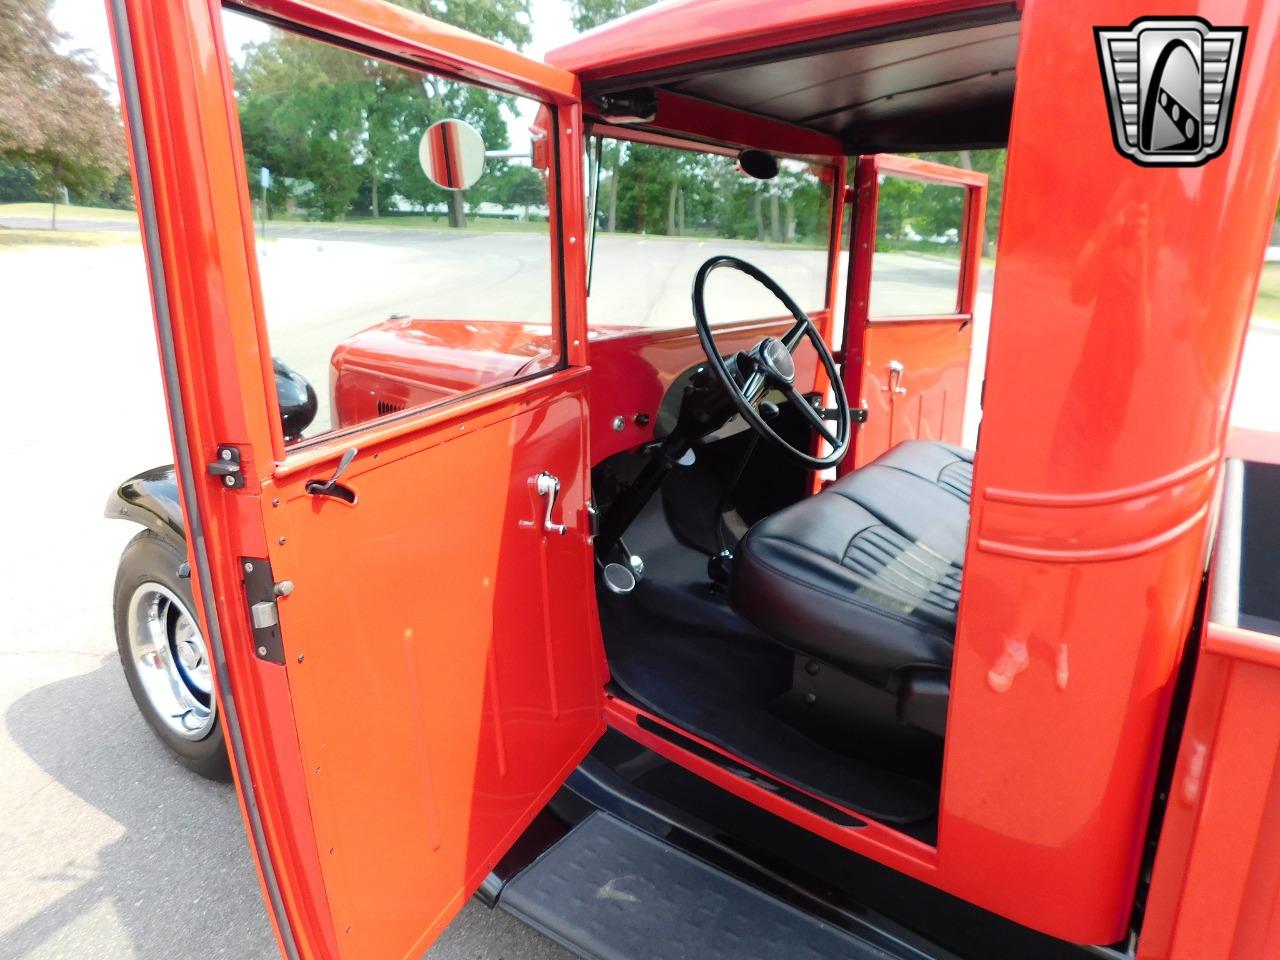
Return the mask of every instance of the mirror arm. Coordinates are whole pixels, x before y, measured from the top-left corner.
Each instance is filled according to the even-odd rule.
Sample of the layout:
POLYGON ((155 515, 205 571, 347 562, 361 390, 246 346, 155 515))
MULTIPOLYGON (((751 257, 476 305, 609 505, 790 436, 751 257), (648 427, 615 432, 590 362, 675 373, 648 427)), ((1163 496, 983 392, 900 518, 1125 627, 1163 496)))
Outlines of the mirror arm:
POLYGON ((587 254, 586 277, 586 291, 588 298, 591 292, 594 260, 594 250, 597 230, 600 186, 601 161, 603 138, 593 135, 593 125, 588 125, 586 132, 588 143, 594 148, 591 155, 592 169, 590 173, 592 188, 591 201, 589 205, 589 221, 587 225, 587 254))

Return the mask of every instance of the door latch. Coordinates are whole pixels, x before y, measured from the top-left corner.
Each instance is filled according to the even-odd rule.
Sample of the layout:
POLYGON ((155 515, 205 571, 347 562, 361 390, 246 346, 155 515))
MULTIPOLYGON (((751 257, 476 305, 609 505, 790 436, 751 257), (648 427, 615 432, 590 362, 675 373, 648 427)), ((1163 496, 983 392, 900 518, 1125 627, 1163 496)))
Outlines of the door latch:
POLYGON ((567 526, 562 523, 553 523, 552 518, 552 513, 561 488, 561 483, 559 478, 548 472, 544 471, 535 477, 535 488, 538 496, 545 500, 545 512, 543 520, 543 532, 563 535, 567 533, 567 526))
POLYGON ((207 472, 212 476, 220 478, 224 486, 231 489, 237 489, 245 487, 245 479, 242 468, 241 453, 238 447, 230 445, 220 445, 217 449, 216 459, 208 465, 207 472))
POLYGON ((259 659, 282 665, 285 661, 276 600, 278 596, 286 596, 294 590, 290 580, 275 584, 269 560, 261 558, 242 557, 240 561, 247 607, 253 635, 254 652, 259 659))
POLYGON ((891 360, 888 364, 889 377, 888 378, 888 386, 881 388, 886 391, 890 391, 896 395, 903 395, 907 393, 906 388, 901 385, 905 368, 901 362, 896 360, 891 360))

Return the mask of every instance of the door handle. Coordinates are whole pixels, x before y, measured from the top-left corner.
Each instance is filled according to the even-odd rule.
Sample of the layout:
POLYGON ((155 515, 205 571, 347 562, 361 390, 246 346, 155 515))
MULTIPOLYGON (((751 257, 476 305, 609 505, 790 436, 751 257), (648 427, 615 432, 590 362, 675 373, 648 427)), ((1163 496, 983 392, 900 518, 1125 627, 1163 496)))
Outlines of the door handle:
POLYGON ((887 386, 881 389, 890 392, 896 395, 901 395, 906 394, 907 390, 901 384, 905 368, 901 362, 896 360, 891 360, 888 364, 889 377, 887 386))
POLYGON ((535 486, 538 496, 545 500, 545 511, 543 521, 543 532, 563 535, 567 533, 567 526, 562 523, 553 523, 552 518, 552 513, 561 488, 561 483, 559 478, 548 472, 544 471, 535 477, 535 486))

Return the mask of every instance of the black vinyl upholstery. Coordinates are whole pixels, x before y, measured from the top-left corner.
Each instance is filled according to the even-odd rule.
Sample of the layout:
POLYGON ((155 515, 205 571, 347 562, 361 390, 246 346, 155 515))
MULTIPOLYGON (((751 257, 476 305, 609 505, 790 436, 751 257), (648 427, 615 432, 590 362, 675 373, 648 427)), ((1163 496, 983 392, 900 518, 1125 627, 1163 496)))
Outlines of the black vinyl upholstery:
POLYGON ((777 641, 800 653, 816 658, 883 688, 896 691, 904 672, 950 670, 969 514, 968 503, 972 480, 972 454, 960 448, 929 441, 908 441, 814 495, 758 522, 742 541, 734 565, 731 597, 734 609, 777 641))
POLYGON ((934 483, 963 500, 966 505, 970 502, 973 476, 973 452, 963 448, 935 441, 913 440, 904 442, 892 448, 874 462, 878 465, 898 469, 934 483))

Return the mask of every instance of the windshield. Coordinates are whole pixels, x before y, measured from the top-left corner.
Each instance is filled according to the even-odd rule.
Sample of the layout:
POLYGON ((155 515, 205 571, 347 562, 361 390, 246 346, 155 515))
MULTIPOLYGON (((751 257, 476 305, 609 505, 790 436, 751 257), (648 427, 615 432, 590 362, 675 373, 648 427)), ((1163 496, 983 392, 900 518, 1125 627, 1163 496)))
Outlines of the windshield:
MULTIPOLYGON (((698 267, 712 255, 731 254, 745 259, 771 275, 808 312, 827 307, 828 252, 833 169, 779 157, 780 174, 770 181, 755 180, 741 173, 733 156, 606 138, 592 138, 588 209, 594 231, 591 248, 589 319, 592 325, 668 328, 691 326, 690 292, 698 267)), ((708 313, 713 324, 780 316, 785 308, 756 282, 737 271, 713 272, 707 288, 708 313)))

